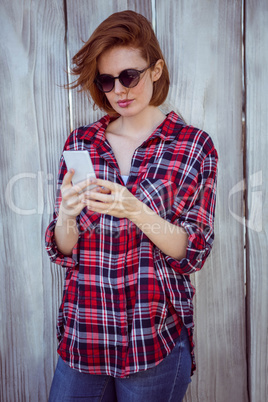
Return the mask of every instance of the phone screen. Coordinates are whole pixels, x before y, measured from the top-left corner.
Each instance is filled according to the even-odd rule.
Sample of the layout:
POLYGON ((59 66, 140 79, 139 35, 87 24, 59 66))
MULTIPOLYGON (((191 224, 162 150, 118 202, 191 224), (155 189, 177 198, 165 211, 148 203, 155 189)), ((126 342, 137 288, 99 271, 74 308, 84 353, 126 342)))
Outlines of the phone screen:
POLYGON ((91 177, 96 177, 95 174, 92 162, 89 154, 88 151, 84 151, 82 150, 80 151, 64 151, 63 154, 66 164, 68 171, 72 168, 73 168, 75 172, 71 182, 74 184, 76 184, 87 179, 91 177))

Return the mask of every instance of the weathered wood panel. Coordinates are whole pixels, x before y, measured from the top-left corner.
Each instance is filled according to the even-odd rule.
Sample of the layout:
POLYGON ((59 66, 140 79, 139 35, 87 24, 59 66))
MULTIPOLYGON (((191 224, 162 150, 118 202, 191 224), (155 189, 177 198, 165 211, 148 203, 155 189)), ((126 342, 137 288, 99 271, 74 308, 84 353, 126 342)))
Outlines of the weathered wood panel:
POLYGON ((2 402, 31 401, 46 401, 54 367, 52 356, 55 355, 56 346, 55 327, 58 300, 61 289, 61 270, 50 267, 48 259, 44 254, 44 228, 48 223, 52 209, 52 200, 54 193, 54 179, 48 175, 57 171, 58 157, 62 144, 63 137, 69 129, 67 95, 56 85, 63 84, 63 70, 66 66, 65 33, 63 2, 56 0, 48 1, 2 1, 0 6, 1 44, 1 68, 0 72, 1 88, 1 139, 0 158, 2 196, 1 201, 1 237, 0 242, 2 247, 0 276, 1 282, 1 326, 0 337, 1 359, 1 391, 0 398, 2 402))
POLYGON ((247 294, 250 395, 252 402, 266 401, 268 392, 267 371, 268 362, 267 340, 268 320, 267 303, 267 237, 266 228, 268 216, 265 200, 266 168, 265 151, 266 147, 267 105, 266 83, 268 36, 266 25, 268 9, 266 0, 246 1, 246 149, 243 148, 241 117, 242 106, 241 25, 241 0, 197 1, 191 0, 174 1, 154 0, 86 1, 73 2, 60 0, 40 1, 1 0, 0 7, 1 39, 0 45, 1 137, 0 157, 1 185, 4 193, 0 200, 1 223, 0 228, 1 329, 0 334, 1 374, 0 401, 46 401, 56 361, 56 344, 55 324, 61 293, 64 270, 50 264, 44 249, 43 237, 53 209, 55 182, 60 152, 71 128, 94 121, 103 114, 99 111, 93 111, 85 96, 74 91, 68 92, 56 86, 66 83, 66 60, 71 58, 97 25, 112 12, 133 9, 156 21, 156 32, 167 59, 171 74, 171 88, 166 109, 180 111, 186 121, 203 129, 210 133, 220 153, 215 247, 204 269, 193 278, 196 288, 196 353, 198 368, 185 399, 189 401, 247 401, 245 306, 243 267, 244 250, 243 167, 243 149, 246 155, 247 191, 247 294), (65 28, 69 39, 65 42, 65 28))
POLYGON ((246 18, 245 23, 246 41, 245 45, 246 67, 246 149, 247 201, 248 206, 247 217, 247 254, 248 258, 247 275, 248 309, 248 345, 250 392, 251 402, 259 402, 266 401, 268 397, 268 346, 267 342, 268 326, 268 244, 267 236, 268 220, 267 190, 268 176, 267 144, 268 111, 267 83, 268 59, 268 32, 267 28, 268 14, 268 3, 264 0, 257 1, 247 0, 245 14, 246 18))
POLYGON ((199 2, 192 0, 173 2, 169 8, 164 0, 156 0, 156 28, 158 37, 166 55, 171 75, 171 88, 167 106, 179 110, 187 122, 205 130, 211 135, 219 152, 219 168, 216 219, 216 237, 212 254, 201 272, 191 277, 196 287, 195 305, 197 370, 186 397, 186 401, 215 401, 219 402, 234 401, 247 401, 247 373, 245 327, 245 308, 243 250, 243 225, 233 217, 232 212, 243 218, 243 190, 229 197, 233 187, 243 179, 243 149, 241 123, 241 110, 242 106, 241 91, 242 80, 241 59, 241 2, 222 0, 212 1, 204 0, 199 2))

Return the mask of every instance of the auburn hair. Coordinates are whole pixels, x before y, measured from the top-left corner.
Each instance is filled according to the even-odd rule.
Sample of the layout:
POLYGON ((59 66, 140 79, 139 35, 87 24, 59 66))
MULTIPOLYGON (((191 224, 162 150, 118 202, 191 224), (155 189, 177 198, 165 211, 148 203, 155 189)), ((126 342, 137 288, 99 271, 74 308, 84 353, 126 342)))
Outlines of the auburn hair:
POLYGON ((98 74, 98 57, 107 50, 114 47, 127 46, 140 50, 142 57, 150 64, 154 64, 160 59, 164 60, 164 65, 161 77, 154 83, 153 92, 150 105, 157 106, 161 105, 165 100, 167 96, 170 82, 169 77, 169 73, 158 41, 149 21, 142 15, 130 10, 118 12, 111 15, 98 26, 85 44, 72 59, 73 66, 70 74, 78 76, 77 80, 65 87, 72 88, 80 87, 79 91, 85 91, 93 101, 96 106, 110 114, 117 114, 111 106, 105 94, 99 90, 94 81, 98 74))

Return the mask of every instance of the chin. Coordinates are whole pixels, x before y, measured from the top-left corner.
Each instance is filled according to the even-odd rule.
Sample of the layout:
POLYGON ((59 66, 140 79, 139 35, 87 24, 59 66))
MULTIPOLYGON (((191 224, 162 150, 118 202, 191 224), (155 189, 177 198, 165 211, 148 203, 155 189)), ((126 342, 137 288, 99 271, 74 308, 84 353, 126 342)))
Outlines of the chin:
POLYGON ((136 108, 131 105, 130 107, 124 108, 117 108, 115 109, 117 113, 124 117, 133 117, 140 114, 141 113, 145 110, 148 105, 144 105, 146 106, 140 108, 136 108))

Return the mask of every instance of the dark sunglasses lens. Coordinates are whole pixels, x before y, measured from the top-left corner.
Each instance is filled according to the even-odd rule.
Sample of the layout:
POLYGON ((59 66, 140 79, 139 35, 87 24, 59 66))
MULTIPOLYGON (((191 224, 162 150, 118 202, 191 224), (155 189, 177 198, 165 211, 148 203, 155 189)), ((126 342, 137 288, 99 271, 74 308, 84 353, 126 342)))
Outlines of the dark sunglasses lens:
POLYGON ((114 80, 112 76, 108 75, 101 75, 97 78, 96 82, 100 90, 104 92, 110 92, 113 88, 114 84, 114 80))
POLYGON ((125 87, 130 88, 131 88, 137 85, 139 81, 140 75, 140 73, 136 70, 129 69, 121 72, 120 77, 120 81, 125 87))

